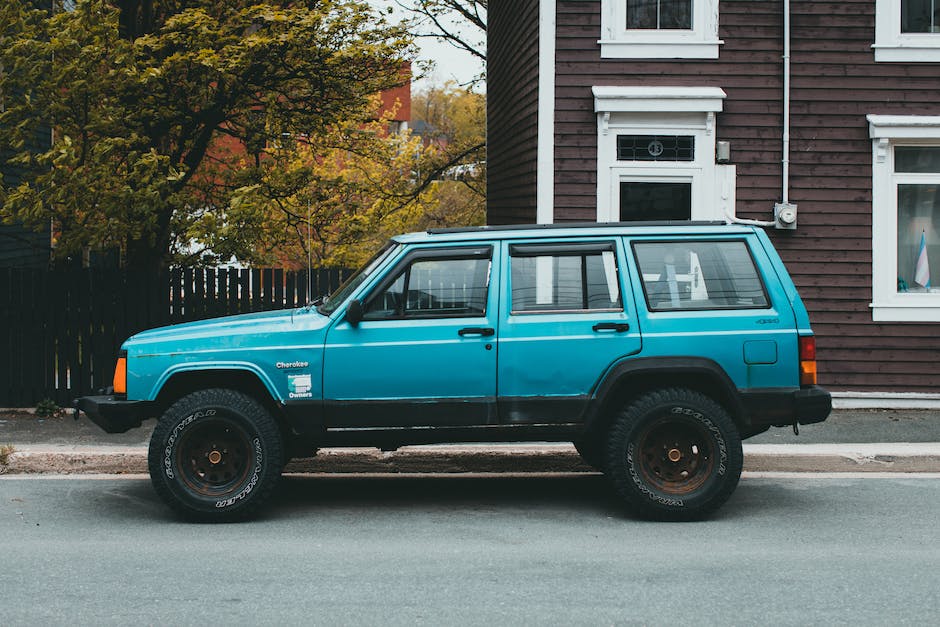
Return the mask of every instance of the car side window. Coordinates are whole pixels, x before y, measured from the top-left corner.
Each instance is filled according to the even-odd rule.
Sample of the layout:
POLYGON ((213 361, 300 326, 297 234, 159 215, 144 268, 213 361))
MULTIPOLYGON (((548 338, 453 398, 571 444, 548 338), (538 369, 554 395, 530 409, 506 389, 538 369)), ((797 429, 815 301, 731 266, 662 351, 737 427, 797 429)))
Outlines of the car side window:
POLYGON ((634 242, 633 246, 649 311, 767 308, 771 305, 746 242, 739 240, 716 241, 697 240, 634 242))
POLYGON ((615 250, 612 242, 549 245, 530 245, 522 244, 510 246, 512 297, 512 314, 518 314, 550 312, 603 311, 623 311, 623 306, 620 292, 615 250))
POLYGON ((368 298, 365 304, 363 320, 481 316, 485 315, 490 272, 490 260, 489 251, 474 250, 477 254, 470 256, 454 251, 453 257, 441 256, 439 251, 425 258, 418 256, 410 260, 391 282, 380 288, 378 292, 368 298), (481 252, 488 253, 484 257, 481 252))

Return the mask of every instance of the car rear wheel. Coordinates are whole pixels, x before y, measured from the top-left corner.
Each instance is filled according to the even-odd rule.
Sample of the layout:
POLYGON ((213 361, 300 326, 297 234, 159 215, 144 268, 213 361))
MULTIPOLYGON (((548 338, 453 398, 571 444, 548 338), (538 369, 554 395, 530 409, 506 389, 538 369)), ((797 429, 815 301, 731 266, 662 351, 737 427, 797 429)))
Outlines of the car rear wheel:
POLYGON ((650 392, 634 400, 615 419, 609 435, 607 450, 607 472, 615 487, 630 509, 642 517, 658 520, 694 520, 703 518, 723 504, 731 495, 739 480, 743 463, 743 454, 740 435, 728 412, 712 399, 698 392, 682 388, 671 388, 650 392))
POLYGON ((189 394, 172 405, 161 418, 151 438, 148 461, 151 480, 158 495, 173 509, 189 520, 215 522, 240 520, 255 514, 271 494, 279 478, 284 462, 284 447, 278 425, 267 410, 254 399, 240 392, 226 389, 210 389, 189 394))

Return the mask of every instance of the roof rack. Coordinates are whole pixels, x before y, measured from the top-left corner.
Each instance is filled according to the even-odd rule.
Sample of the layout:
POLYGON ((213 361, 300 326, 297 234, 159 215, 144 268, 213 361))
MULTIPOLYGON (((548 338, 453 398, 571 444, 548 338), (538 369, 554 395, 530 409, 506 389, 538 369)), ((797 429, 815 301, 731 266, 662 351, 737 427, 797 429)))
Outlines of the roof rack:
POLYGON ((538 230, 619 227, 660 227, 664 226, 677 227, 724 226, 729 223, 722 221, 701 221, 668 220, 664 221, 603 222, 576 222, 545 224, 494 225, 427 229, 428 234, 466 233, 479 232, 492 232, 526 230, 538 230))

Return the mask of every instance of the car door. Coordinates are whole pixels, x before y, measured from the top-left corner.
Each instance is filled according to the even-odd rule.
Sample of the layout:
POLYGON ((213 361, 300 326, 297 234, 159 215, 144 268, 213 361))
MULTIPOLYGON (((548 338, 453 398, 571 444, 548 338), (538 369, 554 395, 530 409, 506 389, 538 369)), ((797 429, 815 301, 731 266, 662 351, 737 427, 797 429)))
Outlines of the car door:
POLYGON ((363 318, 356 326, 341 318, 326 336, 324 364, 324 408, 328 427, 469 426, 495 423, 496 369, 496 290, 490 285, 494 267, 493 245, 476 245, 415 248, 404 256, 377 285, 361 298, 363 318))
POLYGON ((633 308, 632 297, 625 281, 628 275, 623 269, 624 251, 618 237, 554 241, 522 241, 503 244, 503 275, 509 291, 501 304, 499 337, 498 384, 500 421, 509 424, 574 422, 579 418, 596 383, 614 362, 641 350, 641 338, 633 308))

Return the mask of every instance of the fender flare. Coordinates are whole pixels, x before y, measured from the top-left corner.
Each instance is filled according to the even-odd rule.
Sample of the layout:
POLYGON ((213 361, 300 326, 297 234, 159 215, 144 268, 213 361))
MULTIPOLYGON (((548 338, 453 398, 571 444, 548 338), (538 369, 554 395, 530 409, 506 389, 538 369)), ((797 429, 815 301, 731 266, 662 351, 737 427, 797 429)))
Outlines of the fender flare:
POLYGON ((652 377, 663 377, 662 387, 670 387, 669 377, 695 377, 710 384, 701 390, 724 405, 740 428, 748 424, 748 416, 735 384, 721 366, 713 360, 707 358, 692 356, 628 358, 611 366, 594 386, 584 417, 584 430, 589 432, 603 422, 606 416, 607 404, 624 385, 628 385, 630 381, 648 380, 652 377))
POLYGON ((149 400, 156 400, 162 391, 173 378, 180 375, 218 371, 240 371, 248 373, 256 377, 266 389, 275 403, 283 403, 283 399, 279 396, 273 383, 264 371, 251 362, 233 361, 208 361, 204 362, 190 362, 171 366, 164 371, 153 385, 148 396, 149 400))

